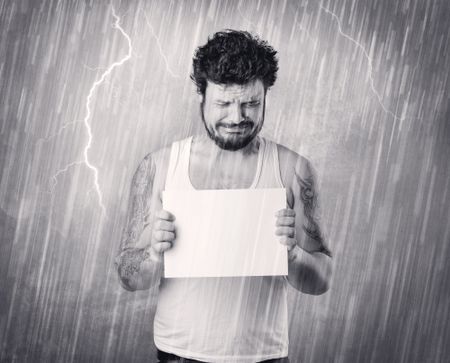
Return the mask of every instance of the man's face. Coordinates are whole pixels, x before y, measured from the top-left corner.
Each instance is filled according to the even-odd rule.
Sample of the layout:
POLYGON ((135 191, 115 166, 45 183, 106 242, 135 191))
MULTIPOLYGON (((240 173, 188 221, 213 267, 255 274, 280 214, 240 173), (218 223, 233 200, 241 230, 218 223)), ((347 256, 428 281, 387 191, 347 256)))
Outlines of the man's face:
POLYGON ((208 81, 205 94, 202 100, 201 109, 203 122, 210 138, 222 149, 235 151, 242 148, 249 144, 256 136, 262 128, 264 120, 265 100, 265 90, 261 80, 255 80, 243 85, 232 84, 228 85, 224 84, 216 84, 208 81))

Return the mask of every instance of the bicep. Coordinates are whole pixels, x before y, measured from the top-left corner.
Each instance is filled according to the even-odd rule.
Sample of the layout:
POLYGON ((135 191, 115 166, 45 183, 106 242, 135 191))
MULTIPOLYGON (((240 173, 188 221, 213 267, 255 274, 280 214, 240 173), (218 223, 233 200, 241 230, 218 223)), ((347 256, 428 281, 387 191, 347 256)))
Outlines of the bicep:
POLYGON ((292 189, 293 193, 294 209, 296 213, 297 240, 300 246, 305 250, 309 252, 321 252, 331 256, 321 224, 321 214, 316 174, 311 165, 306 159, 300 157, 294 172, 293 183, 292 189))
POLYGON ((153 187, 156 169, 155 162, 150 153, 143 160, 138 167, 133 177, 131 184, 125 228, 124 228, 120 246, 120 250, 138 247, 144 247, 139 245, 142 236, 148 228, 151 220, 151 208, 153 193, 153 187))

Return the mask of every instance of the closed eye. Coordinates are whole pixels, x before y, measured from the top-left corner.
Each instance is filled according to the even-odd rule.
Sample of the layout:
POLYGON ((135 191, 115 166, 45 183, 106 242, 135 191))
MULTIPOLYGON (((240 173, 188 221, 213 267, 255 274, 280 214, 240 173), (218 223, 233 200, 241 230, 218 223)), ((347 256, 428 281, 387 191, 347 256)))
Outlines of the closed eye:
POLYGON ((229 103, 231 102, 222 102, 218 101, 214 103, 216 104, 216 105, 220 107, 225 107, 231 104, 229 103))
POLYGON ((247 107, 256 107, 260 105, 260 102, 258 101, 250 101, 252 102, 245 103, 244 106, 247 107))

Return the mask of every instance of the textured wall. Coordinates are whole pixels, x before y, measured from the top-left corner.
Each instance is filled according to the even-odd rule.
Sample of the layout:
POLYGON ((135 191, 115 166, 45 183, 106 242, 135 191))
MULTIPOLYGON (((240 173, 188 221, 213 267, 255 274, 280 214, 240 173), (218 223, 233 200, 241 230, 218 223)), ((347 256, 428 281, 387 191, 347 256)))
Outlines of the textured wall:
POLYGON ((308 156, 319 170, 324 223, 334 255, 334 277, 331 291, 316 298, 289 291, 291 354, 292 362, 432 362, 449 361, 450 253, 450 181, 448 156, 450 149, 449 73, 450 69, 449 1, 341 1, 320 3, 313 1, 112 1, 0 1, 0 208, 0 361, 153 361, 152 321, 156 294, 147 292, 130 293, 120 289, 112 264, 122 230, 130 178, 144 154, 190 134, 202 132, 195 89, 189 78, 192 53, 212 32, 226 28, 251 30, 267 40, 279 51, 280 66, 279 79, 269 94, 264 135, 308 156), (114 27, 113 6, 122 28, 114 27), (101 78, 114 62, 120 62, 105 77, 101 78))

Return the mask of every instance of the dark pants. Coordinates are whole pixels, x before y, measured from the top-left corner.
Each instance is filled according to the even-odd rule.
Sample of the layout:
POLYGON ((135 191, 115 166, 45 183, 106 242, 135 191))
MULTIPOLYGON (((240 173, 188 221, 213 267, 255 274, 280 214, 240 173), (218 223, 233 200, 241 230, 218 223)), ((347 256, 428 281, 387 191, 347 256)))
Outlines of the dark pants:
MULTIPOLYGON (((158 363, 197 363, 202 362, 196 360, 184 358, 180 357, 176 355, 157 350, 157 353, 158 363)), ((289 363, 289 361, 288 357, 284 357, 286 358, 281 358, 266 360, 259 363, 289 363)))

